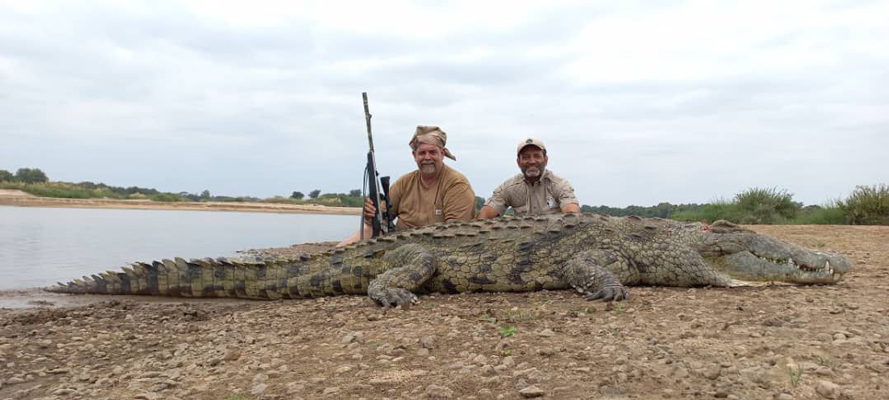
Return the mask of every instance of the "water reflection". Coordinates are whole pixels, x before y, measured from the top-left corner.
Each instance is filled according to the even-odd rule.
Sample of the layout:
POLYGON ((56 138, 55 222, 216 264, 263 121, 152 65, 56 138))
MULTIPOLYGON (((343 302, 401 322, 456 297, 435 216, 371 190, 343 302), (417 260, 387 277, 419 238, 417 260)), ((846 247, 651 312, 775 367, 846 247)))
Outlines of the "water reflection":
POLYGON ((51 285, 58 281, 65 281, 82 276, 120 267, 134 261, 148 261, 176 256, 187 258, 233 256, 237 250, 256 248, 287 246, 291 244, 313 241, 339 240, 349 235, 357 226, 356 216, 304 214, 282 214, 227 212, 52 208, 35 208, 0 206, 0 290, 51 285))

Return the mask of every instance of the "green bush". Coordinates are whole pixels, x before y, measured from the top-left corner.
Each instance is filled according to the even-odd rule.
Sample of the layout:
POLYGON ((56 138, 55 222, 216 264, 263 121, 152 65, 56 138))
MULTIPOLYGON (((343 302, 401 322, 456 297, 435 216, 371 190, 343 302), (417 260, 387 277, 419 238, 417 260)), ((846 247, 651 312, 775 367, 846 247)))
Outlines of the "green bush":
POLYGON ((190 201, 190 200, 181 196, 169 193, 161 193, 159 194, 149 195, 148 198, 153 201, 166 202, 171 202, 190 201))
POLYGON ((872 186, 857 186, 851 195, 844 201, 839 203, 839 207, 844 211, 846 223, 858 225, 889 225, 889 185, 883 184, 872 186))
POLYGON ((19 168, 15 175, 15 179, 22 182, 29 183, 39 183, 46 182, 49 180, 47 176, 43 171, 38 168, 19 168))
POLYGON ((833 202, 823 206, 808 206, 802 209, 798 215, 791 223, 796 224, 804 224, 809 225, 813 224, 834 225, 841 225, 845 223, 845 213, 839 206, 838 202, 833 202))
POLYGON ((795 218, 801 208, 801 204, 793 201, 791 195, 784 190, 757 188, 752 188, 736 195, 735 202, 737 209, 737 221, 732 221, 743 224, 769 224, 784 223, 795 218))
POLYGON ((678 221, 693 222, 704 221, 713 222, 719 220, 726 220, 736 222, 738 219, 738 212, 736 203, 724 201, 723 198, 704 205, 697 210, 679 211, 672 214, 670 218, 678 221))
POLYGON ((12 182, 15 178, 13 174, 8 171, 4 170, 0 170, 0 182, 12 182))
POLYGON ((66 198, 77 198, 81 199, 92 198, 101 198, 105 197, 114 198, 122 198, 118 194, 102 189, 95 189, 91 190, 82 188, 72 184, 63 182, 34 183, 30 184, 23 182, 1 182, 0 188, 7 189, 16 189, 37 196, 43 197, 66 198))

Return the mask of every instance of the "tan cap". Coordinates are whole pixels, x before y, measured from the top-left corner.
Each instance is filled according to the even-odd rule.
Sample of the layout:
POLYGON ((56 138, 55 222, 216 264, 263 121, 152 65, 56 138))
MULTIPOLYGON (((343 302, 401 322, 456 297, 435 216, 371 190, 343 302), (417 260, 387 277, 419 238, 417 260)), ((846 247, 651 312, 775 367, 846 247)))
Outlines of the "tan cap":
POLYGON ((523 149, 528 146, 535 146, 545 151, 546 149, 545 145, 538 139, 532 138, 528 138, 518 143, 517 151, 517 155, 520 154, 523 149))
POLYGON ((444 156, 456 161, 456 157, 446 148, 447 134, 437 126, 430 126, 418 125, 409 145, 415 151, 420 143, 431 144, 442 147, 444 156))

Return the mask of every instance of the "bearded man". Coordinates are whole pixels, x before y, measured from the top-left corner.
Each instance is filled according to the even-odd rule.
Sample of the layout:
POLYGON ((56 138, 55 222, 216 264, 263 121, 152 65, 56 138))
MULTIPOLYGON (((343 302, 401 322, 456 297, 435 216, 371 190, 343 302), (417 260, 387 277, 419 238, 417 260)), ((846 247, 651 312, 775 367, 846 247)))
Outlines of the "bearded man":
MULTIPOLYGON (((456 157, 446 148, 447 134, 437 126, 427 126, 419 125, 409 143, 418 169, 400 177, 392 185, 389 193, 391 205, 389 212, 390 217, 396 220, 396 231, 429 225, 439 222, 472 220, 475 215, 475 197, 474 192, 467 178, 456 170, 444 164, 445 157, 456 161, 456 157)), ((364 238, 370 238, 372 230, 370 222, 376 211, 370 199, 365 199, 364 215, 365 213, 364 238)), ((342 246, 360 240, 360 231, 337 245, 342 246)))
POLYGON ((580 213, 579 203, 575 196, 573 188, 567 180, 557 176, 550 171, 546 169, 548 158, 546 148, 542 141, 532 138, 527 138, 519 143, 517 149, 517 164, 522 173, 507 180, 494 190, 493 194, 487 201, 478 214, 479 219, 493 218, 503 214, 511 206, 516 216, 532 216, 556 213, 580 213))

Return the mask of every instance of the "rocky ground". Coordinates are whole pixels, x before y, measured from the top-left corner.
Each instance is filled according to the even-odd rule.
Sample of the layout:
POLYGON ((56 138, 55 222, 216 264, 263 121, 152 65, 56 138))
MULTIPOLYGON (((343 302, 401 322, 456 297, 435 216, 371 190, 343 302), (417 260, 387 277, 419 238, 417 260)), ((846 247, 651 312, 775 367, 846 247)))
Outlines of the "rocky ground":
POLYGON ((856 266, 844 283, 834 286, 727 289, 634 288, 631 301, 613 304, 585 301, 568 291, 554 292, 426 296, 411 309, 381 309, 364 297, 272 302, 216 301, 186 302, 147 302, 139 298, 97 297, 97 303, 59 308, 45 302, 33 308, 0 311, 0 399, 348 399, 471 399, 576 398, 885 399, 889 386, 889 227, 809 226, 755 226, 755 230, 815 248, 844 252, 856 266))

